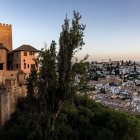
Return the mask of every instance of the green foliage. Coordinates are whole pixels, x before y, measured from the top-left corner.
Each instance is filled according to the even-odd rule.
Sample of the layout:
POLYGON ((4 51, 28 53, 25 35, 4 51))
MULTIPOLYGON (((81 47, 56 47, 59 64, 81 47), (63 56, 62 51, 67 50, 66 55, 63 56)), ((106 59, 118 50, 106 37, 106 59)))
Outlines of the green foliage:
POLYGON ((32 101, 32 97, 33 99, 36 94, 36 87, 35 89, 37 82, 37 70, 34 66, 31 71, 32 71, 29 76, 29 79, 28 77, 26 82, 29 84, 27 84, 27 88, 28 92, 27 90, 28 95, 28 99, 29 97, 32 101))
POLYGON ((70 28, 69 21, 67 18, 67 16, 65 20, 64 19, 64 24, 62 27, 62 32, 60 33, 60 37, 59 41, 60 49, 58 55, 58 66, 59 82, 58 80, 59 88, 58 90, 60 97, 61 100, 65 100, 67 98, 72 95, 73 91, 73 88, 71 82, 72 79, 71 78, 72 70, 71 72, 72 67, 71 60, 75 52, 82 48, 82 47, 84 44, 83 38, 84 36, 83 30, 84 32, 85 27, 82 23, 81 25, 80 22, 81 17, 78 12, 75 12, 74 10, 74 16, 72 21, 72 25, 70 28))
POLYGON ((81 49, 84 44, 83 38, 85 26, 80 23, 81 16, 76 12, 74 10, 74 15, 71 27, 69 24, 69 20, 66 18, 62 27, 62 31, 60 35, 59 41, 60 49, 57 55, 56 48, 56 44, 53 40, 49 48, 41 51, 37 60, 35 61, 41 65, 39 72, 37 71, 37 67, 33 68, 27 81, 28 97, 18 100, 17 108, 15 112, 11 117, 2 130, 2 136, 3 140, 14 140, 18 139, 22 140, 32 140, 36 139, 41 140, 85 140, 127 140, 140 140, 140 121, 134 117, 127 114, 118 112, 105 107, 102 105, 96 103, 85 95, 81 96, 76 94, 78 91, 83 92, 89 90, 87 86, 88 77, 89 63, 85 62, 88 56, 88 55, 82 60, 79 62, 71 63, 74 53, 81 49))
MULTIPOLYGON (((119 140, 129 139, 138 140, 140 137, 140 133, 139 135, 140 129, 140 120, 136 119, 136 118, 125 113, 115 111, 108 108, 106 108, 99 104, 93 102, 92 100, 85 96, 76 96, 74 102, 75 100, 74 104, 67 104, 62 112, 64 112, 66 116, 65 115, 66 118, 60 116, 59 119, 58 123, 61 123, 61 121, 66 123, 66 126, 68 123, 69 128, 68 132, 65 132, 67 130, 60 130, 63 131, 67 134, 67 138, 65 135, 65 139, 88 139, 91 140, 91 139, 100 140, 114 140, 112 139, 119 140), (73 138, 73 134, 75 137, 73 138)), ((58 138, 62 140, 62 137, 58 138)))
POLYGON ((88 62, 84 62, 85 60, 84 61, 82 60, 79 62, 75 62, 72 66, 72 72, 71 76, 73 80, 72 83, 75 83, 74 87, 72 88, 74 88, 81 93, 84 93, 85 94, 87 90, 88 92, 90 89, 89 85, 88 87, 89 75, 88 76, 89 68, 89 64, 88 62))
MULTIPOLYGON (((53 139, 58 140, 62 139, 65 140, 93 140, 91 139, 98 140, 140 140, 140 120, 126 113, 115 111, 95 102, 87 97, 88 96, 83 96, 75 95, 73 102, 67 101, 64 105, 56 121, 55 130, 53 139)), ((5 126, 3 132, 3 136, 4 140, 26 139, 27 140, 39 139, 42 140, 48 139, 48 127, 46 122, 48 121, 48 117, 47 113, 41 111, 36 109, 35 104, 37 105, 37 103, 33 103, 31 108, 28 103, 29 100, 25 99, 19 102, 17 110, 13 115, 11 119, 5 126)))
MULTIPOLYGON (((85 28, 85 26, 81 24, 80 23, 81 15, 80 17, 79 13, 74 11, 74 15, 72 20, 72 24, 71 27, 69 21, 66 16, 66 18, 62 27, 62 31, 60 35, 59 42, 60 48, 58 53, 57 55, 56 49, 56 45, 55 41, 52 41, 50 48, 44 50, 42 49, 39 54, 38 58, 35 63, 39 63, 41 67, 38 73, 37 68, 38 67, 34 67, 31 72, 28 79, 27 80, 27 87, 28 91, 27 102, 28 105, 30 110, 34 109, 34 112, 37 108, 37 110, 46 114, 47 115, 45 115, 47 119, 45 123, 47 127, 46 132, 43 136, 48 138, 49 139, 54 139, 55 125, 56 121, 61 110, 66 101, 71 100, 76 92, 75 83, 74 79, 76 74, 76 73, 72 68, 73 64, 72 66, 71 60, 74 54, 77 50, 81 49, 84 44, 83 37, 84 36, 83 32, 85 28), (34 106, 33 102, 37 103, 36 109, 32 106, 34 106)), ((84 77, 81 81, 81 83, 84 83, 84 77)), ((85 65, 83 60, 83 62, 79 63, 84 65, 85 65)), ((36 132, 36 129, 35 131, 32 132, 36 132)), ((32 127, 35 128, 37 127, 32 127)))

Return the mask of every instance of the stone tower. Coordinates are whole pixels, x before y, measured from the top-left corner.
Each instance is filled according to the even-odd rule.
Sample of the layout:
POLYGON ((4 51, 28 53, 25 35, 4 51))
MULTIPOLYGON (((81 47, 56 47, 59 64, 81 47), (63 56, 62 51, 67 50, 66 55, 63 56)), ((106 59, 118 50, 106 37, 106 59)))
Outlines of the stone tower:
POLYGON ((2 43, 4 47, 5 47, 9 50, 7 51, 12 51, 12 26, 8 24, 4 24, 0 23, 0 43, 2 43))

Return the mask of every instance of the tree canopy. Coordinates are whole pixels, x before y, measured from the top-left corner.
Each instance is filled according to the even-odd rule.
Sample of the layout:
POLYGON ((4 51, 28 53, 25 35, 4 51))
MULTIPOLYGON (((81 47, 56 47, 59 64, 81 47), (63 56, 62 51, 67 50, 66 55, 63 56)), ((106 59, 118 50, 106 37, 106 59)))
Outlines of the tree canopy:
POLYGON ((79 13, 74 11, 72 22, 66 17, 62 26, 62 32, 60 33, 59 44, 59 50, 57 54, 56 49, 56 45, 55 41, 52 41, 50 48, 41 50, 37 59, 36 63, 40 65, 39 73, 36 66, 33 68, 27 80, 27 85, 28 93, 26 98, 23 98, 18 101, 17 108, 15 112, 11 117, 2 130, 2 138, 5 140, 13 140, 17 139, 24 140, 31 140, 35 139, 44 140, 48 139, 49 140, 82 140, 92 140, 90 139, 99 140, 140 140, 140 120, 132 116, 121 112, 115 111, 104 106, 96 103, 85 94, 81 96, 81 95, 77 93, 85 93, 87 89, 88 75, 89 63, 84 61, 89 57, 87 56, 81 61, 72 62, 72 59, 77 51, 81 50, 84 43, 83 39, 84 35, 85 25, 80 23, 81 17, 79 13))

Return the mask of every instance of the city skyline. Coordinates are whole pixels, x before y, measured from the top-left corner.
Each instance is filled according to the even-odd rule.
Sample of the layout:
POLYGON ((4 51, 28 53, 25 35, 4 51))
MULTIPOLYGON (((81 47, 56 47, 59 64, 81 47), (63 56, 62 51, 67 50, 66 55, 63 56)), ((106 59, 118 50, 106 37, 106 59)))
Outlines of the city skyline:
POLYGON ((43 1, 35 0, 26 0, 22 1, 14 0, 1 0, 0 17, 0 23, 5 23, 12 24, 13 30, 13 47, 14 49, 24 44, 28 44, 38 49, 44 48, 44 42, 46 42, 48 47, 53 39, 56 41, 58 46, 58 42, 61 29, 66 13, 69 19, 72 19, 72 15, 74 10, 78 11, 82 16, 81 22, 86 25, 86 27, 84 40, 86 44, 83 46, 83 50, 78 53, 78 56, 82 57, 87 54, 90 54, 89 60, 93 60, 106 61, 111 58, 113 60, 122 60, 120 59, 129 60, 133 60, 140 61, 140 13, 140 0, 106 0, 91 0, 85 1, 73 0, 69 1, 61 0, 61 2, 56 0, 41 0, 43 1))

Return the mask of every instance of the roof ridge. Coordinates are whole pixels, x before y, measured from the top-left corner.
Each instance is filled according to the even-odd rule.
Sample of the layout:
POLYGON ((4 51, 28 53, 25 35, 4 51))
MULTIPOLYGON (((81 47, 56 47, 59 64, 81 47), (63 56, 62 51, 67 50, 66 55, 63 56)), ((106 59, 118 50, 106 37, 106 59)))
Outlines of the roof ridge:
POLYGON ((30 45, 24 44, 14 50, 12 51, 32 51, 37 52, 38 50, 32 46, 30 45))

